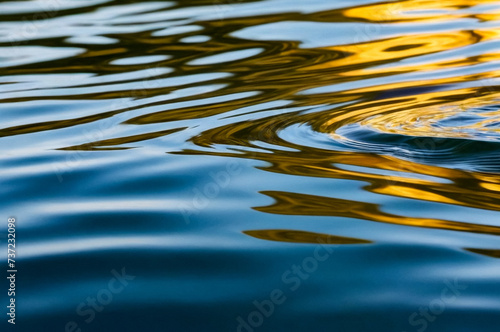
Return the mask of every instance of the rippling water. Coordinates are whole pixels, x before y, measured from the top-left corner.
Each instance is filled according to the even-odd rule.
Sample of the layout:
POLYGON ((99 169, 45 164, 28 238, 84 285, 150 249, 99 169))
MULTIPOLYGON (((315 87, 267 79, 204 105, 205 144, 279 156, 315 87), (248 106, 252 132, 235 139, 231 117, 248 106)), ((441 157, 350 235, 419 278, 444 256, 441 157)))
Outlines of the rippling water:
MULTIPOLYGON (((18 331, 468 331, 498 331, 500 320, 500 2, 487 0, 397 1, 189 0, 183 1, 37 0, 0 3, 0 115, 2 218, 17 218, 17 326, 7 325, 5 312, 2 324, 18 331)), ((1 243, 6 246, 6 226, 1 243)))

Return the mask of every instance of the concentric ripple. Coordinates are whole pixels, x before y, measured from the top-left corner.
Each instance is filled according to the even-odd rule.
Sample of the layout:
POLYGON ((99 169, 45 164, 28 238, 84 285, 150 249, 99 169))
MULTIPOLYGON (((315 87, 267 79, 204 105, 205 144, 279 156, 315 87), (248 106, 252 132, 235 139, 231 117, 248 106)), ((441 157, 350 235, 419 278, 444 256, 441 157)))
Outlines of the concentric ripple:
MULTIPOLYGON (((500 173, 500 163, 496 160, 500 155, 500 100, 489 96, 488 101, 477 98, 469 99, 458 105, 443 103, 426 106, 412 105, 398 97, 388 101, 390 105, 389 110, 379 106, 367 107, 365 112, 352 112, 352 118, 350 112, 335 114, 332 118, 321 124, 316 123, 316 127, 323 133, 327 133, 336 142, 357 151, 386 154, 408 159, 418 162, 431 163, 472 170, 479 170, 500 173)), ((431 99, 432 96, 420 95, 419 100, 431 99)))

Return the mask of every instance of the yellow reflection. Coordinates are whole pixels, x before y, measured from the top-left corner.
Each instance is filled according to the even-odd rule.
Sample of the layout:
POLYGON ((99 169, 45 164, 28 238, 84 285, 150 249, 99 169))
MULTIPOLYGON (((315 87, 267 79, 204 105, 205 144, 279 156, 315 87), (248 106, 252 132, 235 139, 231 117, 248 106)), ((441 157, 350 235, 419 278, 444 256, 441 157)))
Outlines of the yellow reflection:
POLYGON ((500 192, 500 184, 488 183, 480 183, 480 186, 486 189, 493 191, 500 192))
POLYGON ((468 251, 479 254, 495 258, 500 258, 500 250, 498 249, 482 249, 468 248, 464 248, 468 251))
MULTIPOLYGON (((397 37, 342 46, 334 46, 323 48, 326 50, 338 51, 347 54, 348 56, 308 67, 303 69, 314 70, 340 66, 352 67, 357 64, 365 67, 384 64, 412 57, 440 52, 451 49, 465 46, 477 42, 477 35, 469 31, 454 31, 456 32, 413 35, 403 35, 397 37)), ((356 75, 359 73, 357 71, 344 73, 341 75, 356 75)))
POLYGON ((282 242, 303 243, 332 244, 365 244, 372 243, 371 241, 360 239, 326 234, 295 230, 277 229, 269 229, 265 230, 257 230, 243 231, 243 233, 256 238, 265 240, 282 242))
POLYGON ((403 1, 381 3, 371 4, 363 6, 350 8, 343 11, 344 16, 353 18, 366 20, 372 22, 412 22, 439 21, 454 20, 467 17, 475 17, 477 14, 470 14, 464 11, 475 6, 482 5, 489 3, 497 3, 497 0, 443 0, 439 1, 427 0, 409 0, 403 1))
POLYGON ((324 122, 320 127, 321 131, 330 133, 333 139, 345 139, 336 130, 352 122, 379 132, 416 137, 470 138, 479 133, 485 134, 498 135, 500 129, 488 125, 496 123, 500 120, 500 107, 490 111, 473 112, 477 119, 474 123, 466 122, 462 123, 456 122, 447 126, 440 124, 441 121, 466 112, 496 103, 500 100, 500 93, 487 93, 486 97, 482 97, 476 89, 470 88, 460 90, 431 92, 405 97, 387 98, 382 104, 378 101, 370 101, 357 104, 353 107, 346 107, 343 112, 332 113, 331 119, 324 122), (446 102, 447 98, 452 102, 446 102))
POLYGON ((90 142, 85 144, 68 147, 59 149, 60 150, 106 150, 129 149, 126 147, 116 147, 119 145, 130 143, 141 142, 147 140, 165 136, 178 132, 187 128, 176 128, 162 131, 146 133, 137 135, 116 138, 90 142))
POLYGON ((500 227, 478 224, 467 223, 445 220, 426 218, 415 218, 396 215, 391 214, 380 211, 376 204, 326 197, 287 192, 271 191, 261 192, 274 199, 275 203, 269 206, 259 207, 253 208, 259 211, 276 214, 287 215, 328 216, 342 217, 368 220, 378 222, 408 226, 478 233, 500 235, 500 227))
MULTIPOLYGON (((449 151, 432 145, 435 139, 449 139, 454 142, 469 142, 494 141, 500 137, 500 131, 495 125, 500 117, 499 103, 500 93, 495 79, 500 77, 500 52, 491 46, 500 39, 500 29, 483 22, 498 20, 498 11, 477 10, 476 6, 497 3, 492 0, 409 0, 393 2, 384 2, 302 15, 301 20, 313 22, 362 22, 365 35, 360 38, 353 27, 353 43, 301 50, 298 41, 243 41, 248 48, 262 48, 266 50, 260 56, 227 64, 222 68, 234 75, 225 93, 240 92, 249 87, 262 93, 243 102, 223 102, 205 107, 194 107, 139 116, 128 123, 141 124, 222 115, 226 112, 238 113, 238 108, 266 101, 293 100, 293 106, 302 107, 310 112, 284 112, 278 115, 247 118, 227 124, 217 124, 192 138, 193 148, 179 153, 224 156, 264 161, 266 166, 258 166, 266 171, 296 176, 352 180, 365 184, 362 190, 381 195, 482 209, 500 211, 500 175, 442 166, 434 160, 442 157, 446 162, 453 158, 453 143, 449 151), (430 146, 411 146, 405 151, 404 143, 430 138, 430 146), (458 121, 447 125, 447 121, 462 115, 478 118, 473 122, 458 121), (297 130, 280 135, 292 126, 309 126, 314 133, 297 130), (398 33, 398 27, 411 27, 415 28, 412 34, 398 33), (461 21, 478 22, 473 28, 462 29, 461 21), (310 111, 315 105, 331 105, 330 110, 310 111), (390 36, 380 33, 385 27, 395 32, 390 36), (365 130, 357 136, 352 136, 353 128, 365 130), (390 156, 391 152, 399 149, 401 157, 390 156), (217 146, 231 147, 222 152, 217 146), (314 147, 319 139, 323 148, 314 147), (199 151, 198 147, 213 149, 199 151), (321 132, 325 137, 313 136, 321 132), (352 166, 365 167, 361 171, 352 166), (376 137, 371 141, 364 136, 376 137)), ((499 234, 500 227, 445 220, 394 215, 382 212, 376 204, 287 192, 267 191, 266 194, 277 200, 272 206, 255 208, 263 212, 287 215, 313 215, 338 216, 408 226, 492 234, 499 234)), ((227 26, 253 26, 298 19, 293 14, 252 18, 240 18, 227 21, 227 26)), ((300 237, 282 230, 252 235, 283 240, 300 237)), ((207 49, 211 52, 221 52, 222 39, 207 49)), ((305 234, 299 236, 305 241, 305 234)))

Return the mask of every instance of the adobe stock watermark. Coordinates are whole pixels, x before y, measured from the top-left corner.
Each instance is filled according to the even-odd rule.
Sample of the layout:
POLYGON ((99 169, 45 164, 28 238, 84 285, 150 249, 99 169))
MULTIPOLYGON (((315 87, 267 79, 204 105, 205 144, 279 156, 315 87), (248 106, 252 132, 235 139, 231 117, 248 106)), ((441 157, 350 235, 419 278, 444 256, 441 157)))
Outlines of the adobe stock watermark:
POLYGON ((219 20, 224 20, 225 18, 225 13, 226 13, 234 9, 233 6, 236 4, 242 3, 245 1, 243 0, 214 0, 212 4, 216 7, 216 11, 219 17, 219 20))
POLYGON ((18 46, 28 39, 36 38, 39 30, 44 27, 48 24, 48 20, 54 18, 60 10, 62 6, 61 5, 60 0, 45 0, 36 2, 42 7, 43 11, 34 13, 30 17, 24 16, 23 19, 23 23, 21 27, 13 34, 11 33, 8 37, 11 44, 14 48, 18 46))
MULTIPOLYGON (((457 277, 453 282, 446 280, 444 282, 445 286, 442 290, 440 296, 430 301, 428 305, 420 308, 409 316, 408 321, 411 326, 415 328, 413 331, 422 332, 426 331, 430 323, 434 322, 439 316, 443 314, 448 306, 456 301, 461 294, 462 291, 468 288, 468 285, 459 284, 457 277)), ((402 332, 408 332, 407 330, 402 332)))
POLYGON ((312 255, 305 257, 300 264, 294 264, 288 269, 282 273, 281 278, 282 283, 287 286, 273 289, 269 294, 269 296, 261 301, 255 300, 252 303, 255 309, 247 314, 236 318, 237 323, 236 332, 253 332, 264 324, 266 319, 270 318, 278 307, 286 302, 290 294, 298 290, 301 286, 303 282, 310 278, 311 275, 317 271, 321 262, 324 262, 329 259, 334 251, 338 246, 338 244, 334 245, 330 244, 330 237, 325 241, 321 238, 317 238, 318 244, 315 248, 312 255))
MULTIPOLYGON (((80 145, 73 150, 66 153, 65 160, 52 163, 53 171, 57 178, 59 183, 63 182, 63 175, 67 174, 80 165, 83 160, 84 153, 87 147, 91 146, 93 142, 97 142, 104 139, 107 131, 113 127, 115 123, 126 120, 126 110, 134 106, 134 100, 145 97, 148 89, 152 89, 160 87, 159 79, 151 79, 162 74, 160 64, 147 69, 147 77, 141 81, 136 88, 130 90, 125 93, 118 99, 113 102, 110 109, 119 113, 98 122, 97 128, 90 130, 84 130, 82 133, 87 143, 80 145)), ((171 93, 176 94, 175 91, 171 93)))
POLYGON ((190 219, 193 214, 198 214, 209 205, 210 201, 220 195, 221 191, 228 186, 233 178, 242 172, 242 166, 238 160, 229 160, 225 165, 225 169, 215 172, 208 172, 211 180, 203 185, 192 188, 192 196, 188 203, 182 203, 176 207, 182 215, 187 225, 192 221, 190 219))
MULTIPOLYGON (((382 33, 383 23, 378 22, 370 23, 366 23, 361 26, 356 23, 354 26, 354 30, 353 43, 350 45, 355 52, 363 51, 360 45, 371 42, 379 38, 382 33)), ((386 10, 379 11, 377 13, 379 20, 390 20, 394 18, 401 11, 402 7, 401 3, 397 2, 385 5, 386 10)), ((340 50, 345 58, 351 55, 347 50, 340 50)))
MULTIPOLYGON (((102 312, 107 305, 111 304, 114 298, 114 296, 120 294, 128 285, 130 281, 134 280, 136 276, 126 274, 125 268, 122 268, 120 272, 116 271, 115 269, 111 270, 112 277, 108 282, 107 286, 97 291, 94 297, 88 297, 76 307, 76 313, 83 320, 80 324, 84 323, 88 325, 93 322, 96 316, 96 313, 102 312)), ((65 326, 65 332, 80 332, 82 331, 78 322, 74 321, 68 321, 65 326)))
POLYGON ((388 185, 393 185, 397 184, 401 182, 402 178, 404 179, 408 177, 408 175, 414 173, 419 174, 422 172, 422 168, 420 164, 423 160, 424 155, 434 151, 438 149, 440 142, 435 140, 433 137, 424 137, 413 140, 418 150, 414 150, 408 149, 405 157, 412 162, 402 163, 402 168, 394 172, 394 175, 388 175, 384 177, 388 185), (428 151, 425 154, 424 151, 428 151))
MULTIPOLYGON (((377 22, 373 24, 363 24, 364 30, 358 25, 355 26, 356 35, 354 37, 354 44, 366 43, 374 40, 381 34, 382 24, 383 23, 377 22)), ((399 2, 395 2, 386 5, 387 10, 378 13, 380 19, 385 20, 389 20, 397 16, 397 15, 403 7, 399 2)))
MULTIPOLYGON (((203 210, 209 206, 210 202, 218 197, 223 190, 229 186, 233 178, 241 174, 243 170, 243 162, 239 159, 232 159, 225 163, 225 168, 217 172, 209 172, 208 174, 211 180, 202 185, 192 188, 192 196, 188 203, 182 203, 177 206, 177 209, 182 215, 187 225, 191 222, 191 217, 198 214, 203 210)), ((269 143, 267 139, 279 129, 279 123, 287 118, 288 113, 283 113, 282 109, 278 108, 279 112, 275 116, 275 121, 269 126, 257 133, 253 140, 269 143)), ((244 157, 245 161, 256 159, 261 159, 256 149, 248 150, 244 157)))

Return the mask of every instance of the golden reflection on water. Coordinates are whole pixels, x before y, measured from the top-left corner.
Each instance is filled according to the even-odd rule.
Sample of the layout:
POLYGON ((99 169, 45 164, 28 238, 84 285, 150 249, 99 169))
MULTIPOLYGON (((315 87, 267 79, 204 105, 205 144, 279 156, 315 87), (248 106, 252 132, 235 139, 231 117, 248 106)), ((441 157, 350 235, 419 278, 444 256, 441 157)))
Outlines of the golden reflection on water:
POLYGON ((500 258, 500 250, 490 249, 482 249, 466 248, 466 250, 471 252, 495 258, 500 258))
MULTIPOLYGON (((495 106, 496 110, 474 112, 474 116, 478 119, 473 123, 463 123, 458 122, 446 127, 439 125, 440 121, 448 119, 458 115, 467 115, 468 110, 477 109, 492 104, 496 100, 500 101, 500 94, 488 94, 486 98, 466 97, 474 95, 475 91, 470 89, 441 92, 433 92, 422 95, 418 95, 411 98, 403 97, 387 99, 385 105, 375 102, 360 103, 345 112, 333 114, 331 119, 324 122, 319 130, 329 132, 351 123, 356 123, 380 132, 418 137, 472 138, 479 133, 488 133, 499 136, 500 127, 487 127, 493 123, 497 123, 500 119, 500 106, 495 106), (455 102, 444 102, 453 96, 462 97, 466 100, 459 104, 455 102)), ((335 138, 339 138, 338 134, 334 132, 335 138)))
MULTIPOLYGON (((119 138, 107 133, 97 139, 53 147, 59 150, 92 150, 123 149, 140 146, 144 141, 191 130, 190 148, 168 151, 175 154, 210 155, 260 160, 268 163, 262 170, 295 176, 359 181, 366 184, 364 191, 381 195, 500 212, 500 164, 494 162, 500 143, 500 93, 498 87, 500 53, 495 45, 500 41, 500 9, 475 10, 497 1, 481 0, 416 1, 410 0, 349 7, 312 13, 288 12, 247 17, 226 17, 222 20, 208 19, 195 23, 201 31, 158 36, 149 31, 111 35, 119 45, 75 45, 85 49, 82 53, 62 62, 58 60, 32 65, 7 67, 2 70, 12 84, 22 83, 22 75, 67 74, 89 73, 110 84, 89 80, 67 86, 40 87, 2 96, 2 103, 52 100, 131 100, 115 109, 74 117, 67 116, 13 125, 0 129, 0 137, 29 134, 91 124, 122 115, 121 126, 139 128, 144 132, 125 133, 119 138), (330 24, 334 33, 336 24, 352 24, 353 42, 303 48, 300 40, 265 40, 234 37, 234 32, 264 25, 291 21, 330 24), (112 64, 117 58, 145 55, 170 55, 171 57, 147 67, 149 74, 140 73, 144 65, 117 66, 112 64), (203 58, 250 49, 261 50, 261 53, 241 59, 203 64, 203 58), (210 36, 209 40, 199 43, 184 43, 181 38, 198 35, 210 36), (472 122, 451 121, 460 116, 478 119, 472 122), (286 101, 286 106, 258 106, 286 101), (481 148, 486 149, 482 155, 473 154, 481 148), (129 82, 140 82, 139 87, 129 86, 129 82)), ((272 190, 272 183, 262 192, 276 200, 273 204, 255 210, 271 214, 345 217, 399 225, 498 235, 500 226, 445 220, 397 215, 383 212, 376 204, 330 197, 272 190)), ((290 230, 286 231, 246 231, 251 236, 278 241, 310 242, 312 234, 290 230)), ((69 46, 59 39, 30 42, 62 46, 69 46)))
POLYGON ((470 14, 463 11, 479 5, 492 4, 498 3, 496 0, 445 0, 441 1, 421 0, 408 0, 404 1, 381 3, 371 4, 348 9, 344 10, 344 15, 351 18, 360 19, 375 23, 382 22, 389 22, 393 23, 398 22, 410 22, 415 23, 430 21, 447 21, 470 17, 476 17, 480 14, 470 14))
POLYGON ((269 213, 288 215, 332 216, 367 220, 385 223, 409 226, 459 231, 488 234, 500 235, 500 227, 442 220, 425 218, 414 218, 390 214, 382 212, 377 205, 374 204, 341 199, 286 192, 262 192, 275 200, 273 205, 262 207, 255 207, 256 210, 269 213))
POLYGON ((327 234, 302 231, 275 229, 269 229, 265 230, 258 230, 244 231, 243 233, 259 239, 273 241, 297 243, 324 244, 367 244, 372 242, 370 241, 361 239, 331 235, 327 234))
POLYGON ((97 150, 128 149, 133 147, 112 147, 114 146, 131 143, 139 142, 165 136, 181 131, 186 128, 179 128, 177 129, 172 129, 168 130, 137 135, 112 139, 108 139, 85 144, 76 146, 68 147, 59 150, 97 150))

